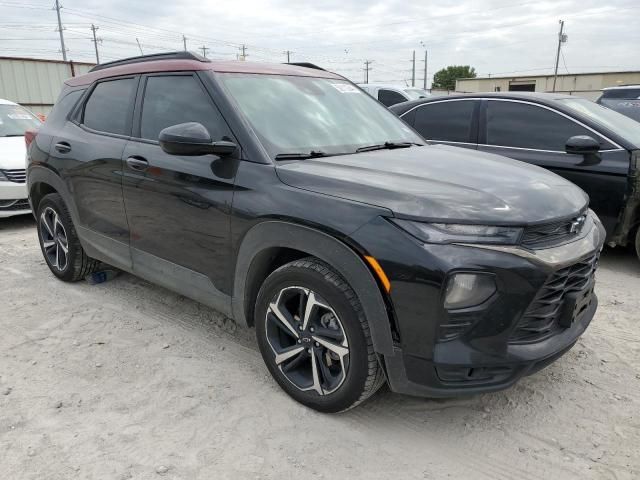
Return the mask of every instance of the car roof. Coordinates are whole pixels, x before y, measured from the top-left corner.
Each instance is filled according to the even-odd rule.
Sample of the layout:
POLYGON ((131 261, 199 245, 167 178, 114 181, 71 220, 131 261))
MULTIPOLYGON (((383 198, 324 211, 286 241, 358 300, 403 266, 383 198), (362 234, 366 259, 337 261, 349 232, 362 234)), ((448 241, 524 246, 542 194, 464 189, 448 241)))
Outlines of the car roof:
POLYGON ((411 88, 420 88, 418 87, 411 87, 402 85, 385 83, 359 83, 358 85, 361 87, 366 87, 368 86, 382 88, 392 88, 400 90, 403 90, 411 88))
POLYGON ((477 93, 469 93, 439 96, 433 96, 405 102, 391 106, 391 109, 398 114, 402 114, 416 106, 425 103, 440 102, 448 100, 465 99, 483 99, 492 98, 531 101, 538 103, 549 105, 556 105, 557 100, 581 98, 574 96, 556 93, 532 92, 479 92, 477 93))
POLYGON ((0 104, 9 105, 18 105, 17 103, 4 99, 0 98, 0 104))
POLYGON ((640 88, 640 84, 632 84, 628 85, 623 85, 610 87, 606 87, 602 89, 603 91, 612 90, 616 90, 621 89, 619 90, 630 89, 636 89, 640 88))
POLYGON ((343 77, 334 73, 319 69, 286 64, 255 62, 232 60, 202 60, 186 58, 152 59, 144 59, 144 57, 135 57, 142 60, 138 61, 131 61, 123 60, 120 64, 116 63, 112 66, 105 65, 104 68, 97 69, 86 74, 68 79, 65 83, 70 86, 88 85, 99 79, 128 75, 161 72, 190 71, 210 71, 224 73, 241 73, 271 75, 284 75, 336 79, 343 79, 343 77))

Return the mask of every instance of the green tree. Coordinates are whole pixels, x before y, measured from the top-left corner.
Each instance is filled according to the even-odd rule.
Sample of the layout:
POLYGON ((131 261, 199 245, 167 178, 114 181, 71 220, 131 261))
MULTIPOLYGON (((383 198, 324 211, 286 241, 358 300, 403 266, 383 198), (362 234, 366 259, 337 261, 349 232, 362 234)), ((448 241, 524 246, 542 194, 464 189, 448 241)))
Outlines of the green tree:
POLYGON ((432 88, 436 89, 455 90, 455 84, 457 79, 466 78, 474 78, 477 76, 474 68, 467 65, 463 66, 449 66, 436 72, 433 77, 432 88))

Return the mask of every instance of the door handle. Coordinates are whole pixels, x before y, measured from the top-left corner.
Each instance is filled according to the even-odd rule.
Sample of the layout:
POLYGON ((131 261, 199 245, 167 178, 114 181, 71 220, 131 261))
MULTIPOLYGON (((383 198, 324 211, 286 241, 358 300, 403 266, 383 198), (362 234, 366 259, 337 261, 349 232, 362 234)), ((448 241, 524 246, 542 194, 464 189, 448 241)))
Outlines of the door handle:
POLYGON ((132 169, 138 171, 143 171, 145 170, 150 166, 147 160, 141 157, 135 156, 127 157, 126 161, 127 165, 132 169))
POLYGON ((71 151, 71 147, 69 143, 65 141, 62 141, 55 144, 55 149, 60 153, 68 153, 71 151))

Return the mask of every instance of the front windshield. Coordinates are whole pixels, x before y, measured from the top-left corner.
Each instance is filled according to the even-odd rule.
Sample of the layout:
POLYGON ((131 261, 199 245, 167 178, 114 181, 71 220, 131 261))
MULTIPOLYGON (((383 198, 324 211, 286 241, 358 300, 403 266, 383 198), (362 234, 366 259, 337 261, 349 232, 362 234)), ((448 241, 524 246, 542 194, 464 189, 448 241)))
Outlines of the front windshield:
POLYGON ((347 81, 335 79, 274 75, 238 74, 222 74, 223 81, 242 112, 248 120, 271 156, 290 153, 307 153, 311 151, 319 151, 328 154, 354 153, 357 148, 388 142, 408 142, 424 144, 423 140, 392 113, 369 96, 347 81))
POLYGON ((35 116, 21 106, 8 104, 0 104, 0 137, 23 136, 26 130, 39 127, 41 123, 35 116))
POLYGON ((636 145, 640 145, 640 123, 613 110, 585 99, 561 99, 560 101, 570 109, 578 113, 586 116, 595 123, 607 128, 636 145))
POLYGON ((409 96, 410 100, 414 100, 422 98, 427 98, 431 96, 426 90, 420 89, 405 89, 404 92, 409 96))

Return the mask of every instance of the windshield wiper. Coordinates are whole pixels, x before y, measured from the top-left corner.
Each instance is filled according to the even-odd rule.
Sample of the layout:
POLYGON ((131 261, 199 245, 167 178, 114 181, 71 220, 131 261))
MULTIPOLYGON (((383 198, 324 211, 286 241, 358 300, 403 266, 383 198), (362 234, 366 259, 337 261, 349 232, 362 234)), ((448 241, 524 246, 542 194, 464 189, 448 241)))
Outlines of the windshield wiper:
POLYGON ((322 157, 329 156, 325 152, 321 151, 315 151, 313 150, 307 153, 281 153, 274 156, 275 160, 286 160, 305 159, 322 157))
POLYGON ((407 148, 414 145, 418 146, 422 146, 421 144, 410 142, 384 142, 386 143, 366 146, 361 147, 356 149, 356 153, 366 152, 371 151, 385 149, 407 148))
POLYGON ((24 136, 24 133, 19 133, 21 134, 12 134, 0 135, 0 137, 19 137, 24 136))

